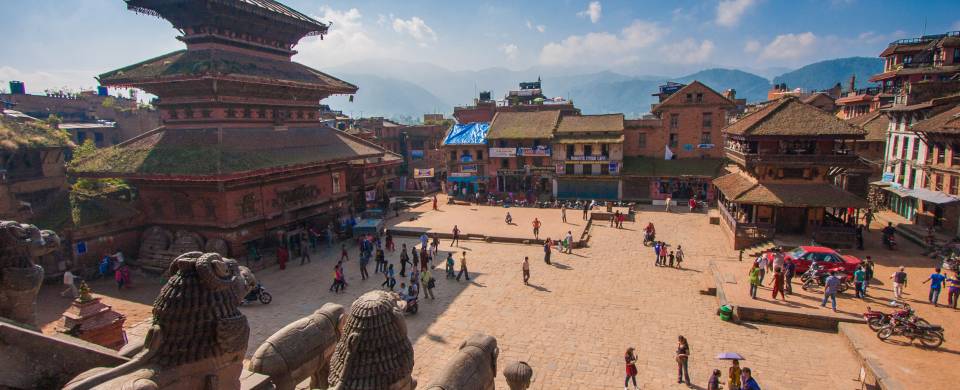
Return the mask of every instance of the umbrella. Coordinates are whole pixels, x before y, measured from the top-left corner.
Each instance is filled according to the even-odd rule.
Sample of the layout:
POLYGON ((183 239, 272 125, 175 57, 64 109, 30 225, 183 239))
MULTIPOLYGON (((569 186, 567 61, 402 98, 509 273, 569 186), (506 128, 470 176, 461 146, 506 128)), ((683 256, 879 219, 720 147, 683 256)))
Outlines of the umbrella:
POLYGON ((722 352, 724 353, 719 353, 716 357, 716 359, 723 360, 745 360, 745 358, 741 355, 737 353, 733 352, 722 352))

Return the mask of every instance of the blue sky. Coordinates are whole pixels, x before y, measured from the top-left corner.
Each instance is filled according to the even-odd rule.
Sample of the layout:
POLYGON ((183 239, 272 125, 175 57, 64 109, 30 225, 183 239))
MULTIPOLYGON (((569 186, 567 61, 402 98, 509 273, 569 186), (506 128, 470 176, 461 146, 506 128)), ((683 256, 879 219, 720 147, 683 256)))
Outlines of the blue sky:
MULTIPOLYGON (((534 66, 561 66, 607 69, 636 74, 668 74, 719 66, 751 70, 796 67, 823 59, 851 56, 875 56, 892 40, 928 33, 960 30, 960 8, 956 1, 803 0, 641 1, 459 1, 383 0, 335 1, 285 0, 286 4, 320 20, 334 22, 329 34, 323 41, 313 38, 302 40, 296 60, 317 68, 348 67, 356 63, 391 65, 390 61, 424 62, 455 70, 500 67, 524 69, 534 66)), ((95 85, 94 75, 181 48, 168 22, 127 11, 121 0, 5 0, 0 34, 4 37, 4 49, 0 61, 0 81, 23 80, 31 92, 64 86, 75 89, 95 85)))

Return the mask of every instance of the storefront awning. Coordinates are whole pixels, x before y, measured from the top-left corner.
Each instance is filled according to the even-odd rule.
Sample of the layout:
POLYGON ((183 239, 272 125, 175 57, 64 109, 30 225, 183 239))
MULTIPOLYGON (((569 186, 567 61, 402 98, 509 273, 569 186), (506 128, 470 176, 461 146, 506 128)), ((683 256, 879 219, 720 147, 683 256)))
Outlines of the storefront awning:
POLYGON ((936 204, 946 204, 960 201, 960 198, 946 194, 942 192, 933 191, 928 189, 920 188, 911 190, 910 196, 920 200, 936 204))

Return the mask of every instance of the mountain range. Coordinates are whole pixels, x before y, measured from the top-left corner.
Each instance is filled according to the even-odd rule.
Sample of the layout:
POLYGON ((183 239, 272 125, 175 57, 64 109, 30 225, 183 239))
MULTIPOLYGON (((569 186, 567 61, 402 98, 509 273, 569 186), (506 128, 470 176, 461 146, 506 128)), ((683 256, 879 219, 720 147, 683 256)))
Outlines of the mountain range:
POLYGON ((465 70, 455 71, 429 64, 420 63, 368 61, 348 64, 328 69, 327 72, 360 87, 352 102, 345 96, 330 97, 325 103, 352 116, 381 116, 409 121, 426 113, 451 114, 454 106, 471 104, 480 91, 491 91, 494 97, 501 97, 509 90, 517 88, 519 82, 541 79, 546 96, 569 98, 586 114, 621 112, 628 117, 638 117, 649 111, 651 104, 656 102, 657 87, 667 81, 686 83, 697 80, 720 92, 730 89, 736 90, 738 98, 745 98, 750 102, 762 101, 773 84, 786 83, 789 88, 801 88, 805 90, 823 90, 841 82, 845 89, 850 76, 855 74, 859 86, 866 86, 868 77, 883 70, 880 58, 850 57, 817 62, 794 70, 777 69, 763 70, 756 73, 776 74, 772 79, 742 70, 718 68, 707 69, 677 77, 658 75, 629 75, 622 71, 590 71, 582 68, 538 67, 522 70, 491 68, 473 71, 465 70))

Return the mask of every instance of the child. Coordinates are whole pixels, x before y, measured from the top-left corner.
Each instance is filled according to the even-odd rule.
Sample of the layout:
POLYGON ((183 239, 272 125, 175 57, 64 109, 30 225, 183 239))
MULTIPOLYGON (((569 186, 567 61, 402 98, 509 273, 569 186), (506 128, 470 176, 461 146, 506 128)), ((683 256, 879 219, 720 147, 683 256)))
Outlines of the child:
POLYGON ((669 267, 674 267, 675 256, 674 251, 669 251, 668 257, 669 261, 669 267))
POLYGON ((451 278, 455 277, 454 268, 455 262, 453 257, 452 252, 449 252, 446 261, 446 276, 447 278, 451 278))
POLYGON ((682 268, 681 264, 684 259, 684 254, 682 250, 682 245, 678 245, 676 252, 676 260, 677 268, 682 268))

